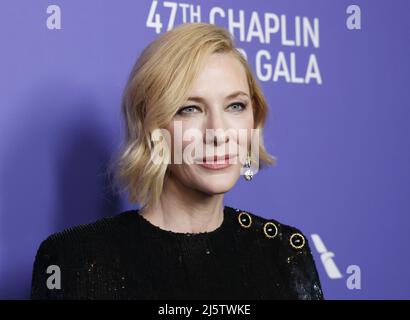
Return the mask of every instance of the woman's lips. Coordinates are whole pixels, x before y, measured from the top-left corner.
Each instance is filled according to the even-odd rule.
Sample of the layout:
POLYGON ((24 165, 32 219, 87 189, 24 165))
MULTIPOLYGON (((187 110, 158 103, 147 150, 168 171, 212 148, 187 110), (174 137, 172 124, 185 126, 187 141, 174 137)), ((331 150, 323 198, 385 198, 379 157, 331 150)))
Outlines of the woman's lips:
POLYGON ((232 165, 233 164, 227 163, 222 164, 210 163, 199 163, 198 165, 202 166, 203 167, 208 169, 217 170, 224 169, 232 165))
POLYGON ((231 161, 237 156, 233 155, 226 155, 226 156, 210 158, 203 158, 203 162, 198 162, 197 164, 207 169, 218 170, 224 169, 230 166, 235 162, 231 161))

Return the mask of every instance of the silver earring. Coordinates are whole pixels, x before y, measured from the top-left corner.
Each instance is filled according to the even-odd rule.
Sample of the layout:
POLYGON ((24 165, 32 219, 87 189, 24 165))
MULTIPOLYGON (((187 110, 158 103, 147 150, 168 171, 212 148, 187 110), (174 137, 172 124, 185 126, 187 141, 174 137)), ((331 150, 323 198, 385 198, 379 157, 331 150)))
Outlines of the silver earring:
POLYGON ((244 174, 244 177, 246 181, 248 181, 252 180, 253 176, 253 171, 251 169, 251 159, 248 153, 246 160, 245 165, 246 170, 244 174))

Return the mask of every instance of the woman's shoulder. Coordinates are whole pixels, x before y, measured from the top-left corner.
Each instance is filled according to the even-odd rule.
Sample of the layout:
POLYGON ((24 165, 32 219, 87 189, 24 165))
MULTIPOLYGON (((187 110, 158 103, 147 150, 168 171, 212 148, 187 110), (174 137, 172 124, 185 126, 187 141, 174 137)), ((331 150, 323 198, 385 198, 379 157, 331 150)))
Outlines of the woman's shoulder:
POLYGON ((134 211, 128 210, 113 216, 102 218, 90 223, 74 226, 52 234, 45 238, 38 247, 33 266, 31 298, 36 299, 61 299, 65 297, 80 297, 83 293, 82 288, 84 281, 92 281, 104 270, 108 267, 120 264, 119 258, 127 247, 127 243, 132 243, 129 238, 132 234, 132 224, 128 223, 132 219, 134 211), (54 271, 53 277, 57 276, 55 272, 61 273, 62 290, 51 290, 48 286, 49 276, 54 271))
POLYGON ((289 248, 298 250, 308 248, 308 240, 305 234, 298 227, 286 224, 273 218, 267 218, 258 213, 232 207, 228 207, 234 214, 234 219, 237 224, 237 228, 251 233, 256 237, 273 243, 273 240, 279 241, 289 248))
POLYGON ((37 251, 36 258, 46 255, 51 257, 64 255, 67 256, 79 255, 85 252, 90 253, 107 251, 110 247, 114 250, 123 243, 128 241, 127 235, 132 236, 132 224, 128 223, 132 220, 134 214, 134 210, 121 211, 116 215, 105 217, 88 223, 76 225, 51 234, 41 241, 37 251))
POLYGON ((127 210, 112 216, 107 216, 91 222, 77 225, 63 229, 63 230, 50 234, 43 242, 53 242, 57 243, 64 242, 90 240, 111 237, 115 236, 116 232, 123 232, 127 228, 129 228, 129 221, 135 213, 135 210, 127 210))
MULTIPOLYGON (((256 213, 231 207, 234 214, 234 219, 237 224, 236 230, 243 238, 245 242, 248 246, 250 242, 265 251, 264 256, 273 258, 277 269, 282 267, 283 275, 288 275, 289 283, 290 288, 295 299, 323 299, 323 294, 318 273, 316 267, 307 236, 297 227, 283 223, 273 218, 266 218, 256 213)), ((265 263, 272 263, 268 259, 265 263)))

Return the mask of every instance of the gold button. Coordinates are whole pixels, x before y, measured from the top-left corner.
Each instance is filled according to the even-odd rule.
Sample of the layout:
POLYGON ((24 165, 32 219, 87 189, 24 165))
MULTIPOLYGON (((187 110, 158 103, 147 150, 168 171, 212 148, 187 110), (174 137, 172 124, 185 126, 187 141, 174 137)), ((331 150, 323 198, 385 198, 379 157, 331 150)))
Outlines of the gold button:
POLYGON ((278 229, 275 223, 269 221, 265 223, 263 229, 266 236, 267 237, 271 239, 276 237, 278 233, 278 229))
POLYGON ((252 223, 252 219, 250 215, 247 213, 242 211, 238 216, 238 220, 241 226, 245 228, 249 228, 250 227, 252 223))
POLYGON ((304 247, 305 243, 305 239, 303 235, 299 233, 293 233, 290 238, 290 243, 292 247, 296 249, 300 249, 304 247))

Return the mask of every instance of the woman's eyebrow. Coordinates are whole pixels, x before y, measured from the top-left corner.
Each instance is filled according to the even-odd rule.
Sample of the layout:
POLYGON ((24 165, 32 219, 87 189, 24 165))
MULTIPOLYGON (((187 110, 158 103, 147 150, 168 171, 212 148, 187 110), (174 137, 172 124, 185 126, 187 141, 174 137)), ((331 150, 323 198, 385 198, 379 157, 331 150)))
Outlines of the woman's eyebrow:
MULTIPOLYGON (((241 95, 245 95, 245 96, 249 97, 248 94, 242 91, 236 91, 226 96, 225 100, 228 100, 236 97, 241 95)), ((187 100, 191 101, 202 102, 206 102, 206 99, 202 97, 198 96, 191 96, 193 97, 189 97, 187 100)))

